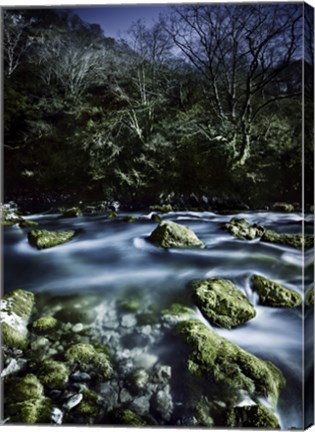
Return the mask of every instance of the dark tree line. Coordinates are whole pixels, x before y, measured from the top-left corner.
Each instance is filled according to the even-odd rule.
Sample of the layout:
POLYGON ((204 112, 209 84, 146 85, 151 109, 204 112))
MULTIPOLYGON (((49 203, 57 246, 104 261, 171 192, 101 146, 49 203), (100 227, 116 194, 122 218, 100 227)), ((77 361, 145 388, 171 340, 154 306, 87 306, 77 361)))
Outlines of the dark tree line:
MULTIPOLYGON (((303 4, 246 4, 190 5, 175 7, 151 27, 140 21, 133 24, 124 40, 107 39, 98 25, 87 24, 69 10, 55 9, 4 9, 3 16, 4 98, 4 185, 6 194, 59 193, 77 194, 83 198, 107 196, 157 200, 159 194, 223 196, 246 202, 255 206, 278 200, 301 201, 302 46, 303 4)), ((304 44, 308 50, 304 69, 311 73, 313 66, 311 39, 304 44)), ((308 133, 308 152, 312 152, 312 133, 308 133)), ((311 110, 312 101, 306 99, 311 110)))

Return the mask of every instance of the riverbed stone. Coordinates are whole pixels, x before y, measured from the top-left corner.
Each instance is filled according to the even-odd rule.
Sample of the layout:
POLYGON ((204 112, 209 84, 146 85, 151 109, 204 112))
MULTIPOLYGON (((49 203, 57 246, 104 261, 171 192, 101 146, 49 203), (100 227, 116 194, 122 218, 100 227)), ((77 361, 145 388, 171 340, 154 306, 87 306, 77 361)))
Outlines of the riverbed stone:
POLYGON ((261 237, 265 229, 261 226, 256 224, 252 225, 245 219, 237 218, 232 218, 229 222, 224 225, 228 230, 235 238, 252 240, 261 237))
POLYGON ((291 308, 296 307, 300 305, 302 301, 301 295, 297 292, 291 289, 287 288, 280 284, 270 280, 260 275, 255 274, 252 278, 252 282, 254 289, 258 292, 259 296, 260 303, 266 306, 277 307, 282 307, 291 308))
POLYGON ((214 277, 213 279, 201 280, 197 280, 190 283, 193 290, 195 300, 204 316, 214 325, 225 328, 231 328, 236 327, 254 318, 256 314, 255 308, 253 306, 249 301, 244 293, 237 289, 235 285, 231 281, 214 277))
POLYGON ((275 405, 278 400, 281 389, 285 386, 285 380, 283 374, 274 364, 269 361, 265 361, 249 353, 216 333, 198 320, 194 319, 180 322, 176 327, 176 332, 186 344, 188 351, 186 365, 188 373, 207 381, 216 383, 225 388, 228 393, 238 392, 245 389, 251 396, 261 396, 266 397, 275 405))
POLYGON ((152 233, 149 237, 149 241, 155 244, 164 248, 175 248, 196 247, 200 248, 205 246, 203 243, 190 228, 176 223, 171 221, 162 221, 152 233))
POLYGON ((170 390, 170 386, 168 385, 162 389, 158 391, 153 396, 151 400, 151 402, 152 410, 157 413, 160 418, 164 421, 170 421, 174 409, 174 405, 170 390))
POLYGON ((280 429, 279 421, 271 409, 259 404, 260 405, 249 405, 240 407, 236 407, 231 410, 227 414, 227 422, 226 426, 237 428, 247 428, 272 429, 280 429))
POLYGON ((31 327, 33 332, 37 334, 42 335, 48 334, 52 332, 58 328, 59 324, 58 320, 53 317, 48 315, 49 316, 42 316, 37 319, 33 321, 31 327))
POLYGON ((8 347, 13 348, 26 349, 28 345, 28 331, 27 327, 34 305, 34 294, 28 291, 22 290, 14 290, 4 295, 1 301, 1 312, 0 319, 2 332, 3 344, 8 347))
POLYGON ((28 239, 30 244, 40 250, 49 248, 57 246, 65 243, 71 240, 75 235, 75 231, 71 230, 67 231, 59 231, 37 230, 33 230, 28 233, 28 239))

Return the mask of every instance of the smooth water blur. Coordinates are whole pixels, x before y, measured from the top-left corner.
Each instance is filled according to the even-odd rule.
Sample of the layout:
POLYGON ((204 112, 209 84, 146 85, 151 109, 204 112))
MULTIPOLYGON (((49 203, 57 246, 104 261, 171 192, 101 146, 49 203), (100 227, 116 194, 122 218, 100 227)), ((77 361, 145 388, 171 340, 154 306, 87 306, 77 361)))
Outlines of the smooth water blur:
MULTIPOLYGON (((282 428, 302 428, 302 342, 303 338, 302 311, 264 307, 257 305, 257 294, 252 291, 250 279, 255 272, 282 284, 303 294, 303 260, 301 251, 287 247, 256 241, 235 240, 224 228, 224 224, 234 217, 244 217, 251 223, 256 223, 279 232, 302 233, 302 215, 298 213, 292 214, 261 212, 248 212, 236 215, 219 215, 208 212, 171 212, 161 217, 189 226, 206 245, 204 249, 176 249, 166 250, 150 244, 146 239, 157 224, 150 220, 150 214, 132 214, 140 219, 135 224, 117 220, 112 221, 103 216, 94 216, 65 219, 55 215, 35 215, 28 218, 37 220, 39 229, 75 229, 78 233, 73 241, 57 247, 40 251, 29 245, 26 234, 28 230, 15 227, 4 230, 4 290, 9 291, 18 288, 61 295, 76 293, 100 292, 106 298, 117 298, 129 289, 136 289, 153 303, 163 307, 175 301, 180 302, 188 282, 196 278, 224 277, 236 284, 256 306, 257 316, 245 325, 233 330, 215 329, 218 333, 252 353, 274 362, 285 373, 287 384, 280 401, 279 412, 282 428)), ((312 220, 304 225, 307 231, 312 230, 312 220)), ((312 253, 306 257, 312 263, 312 253)))

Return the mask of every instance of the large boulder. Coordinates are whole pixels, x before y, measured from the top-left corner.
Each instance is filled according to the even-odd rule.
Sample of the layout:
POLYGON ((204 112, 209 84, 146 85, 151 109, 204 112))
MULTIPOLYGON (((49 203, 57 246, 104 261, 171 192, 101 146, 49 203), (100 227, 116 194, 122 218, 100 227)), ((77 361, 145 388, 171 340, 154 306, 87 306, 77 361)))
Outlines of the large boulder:
POLYGON ((15 290, 4 295, 1 301, 1 318, 2 338, 4 346, 12 348, 26 349, 28 345, 28 338, 27 340, 28 331, 27 327, 32 311, 34 304, 34 294, 24 290, 15 290))
POLYGON ((239 406, 234 408, 228 413, 227 418, 227 426, 235 428, 248 428, 271 429, 280 429, 279 421, 273 412, 268 408, 262 405, 247 405, 243 406, 239 406))
POLYGON ((75 231, 59 231, 37 230, 33 230, 28 233, 28 239, 30 244, 38 249, 45 249, 53 247, 59 245, 63 244, 71 240, 75 235, 75 231))
POLYGON ((259 294, 260 303, 267 306, 276 307, 286 307, 290 308, 295 307, 300 305, 302 301, 301 295, 294 291, 268 279, 260 275, 253 275, 252 279, 252 283, 254 288, 259 294))
POLYGON ((276 404, 281 390, 285 384, 285 380, 280 370, 272 363, 268 361, 264 361, 242 349, 233 343, 227 340, 209 328, 203 323, 195 319, 179 322, 175 328, 176 332, 185 341, 188 351, 186 364, 188 372, 194 376, 200 377, 204 383, 214 383, 225 389, 227 394, 244 390, 248 392, 253 398, 260 397, 267 397, 271 403, 276 404))
POLYGON ((313 247, 314 243, 314 239, 312 235, 292 234, 280 233, 274 232, 276 231, 266 229, 261 238, 261 240, 270 243, 274 243, 299 249, 304 249, 302 248, 308 249, 313 247))
POLYGON ((155 244, 165 248, 174 248, 197 247, 204 247, 203 243, 190 228, 176 223, 171 221, 162 221, 151 234, 148 240, 155 244))
POLYGON ((231 281, 218 278, 213 279, 201 280, 192 281, 191 285, 194 292, 194 297, 196 302, 204 316, 214 325, 225 328, 232 328, 240 325, 255 317, 256 312, 253 306, 249 301, 244 293, 237 289, 235 285, 231 281))
POLYGON ((235 238, 253 240, 253 239, 261 237, 265 229, 261 226, 256 224, 251 225, 249 222, 244 219, 236 218, 232 218, 229 222, 225 224, 225 225, 228 230, 235 238))

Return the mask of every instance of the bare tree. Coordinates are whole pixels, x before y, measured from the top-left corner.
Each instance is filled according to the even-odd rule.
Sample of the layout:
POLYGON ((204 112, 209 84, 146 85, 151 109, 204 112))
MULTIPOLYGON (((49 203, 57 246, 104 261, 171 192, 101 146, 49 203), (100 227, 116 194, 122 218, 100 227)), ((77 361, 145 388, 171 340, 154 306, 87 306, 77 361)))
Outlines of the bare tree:
MULTIPOLYGON (((271 104, 292 96, 285 88, 274 88, 278 78, 294 59, 298 59, 301 37, 301 5, 293 4, 270 4, 240 5, 222 4, 220 5, 195 5, 174 8, 173 16, 165 27, 177 47, 202 75, 206 84, 206 91, 211 118, 218 122, 230 125, 231 135, 227 140, 220 140, 230 147, 234 166, 244 165, 250 156, 251 148, 252 127, 257 117, 271 104)), ((203 124, 196 127, 213 142, 215 138, 203 124)))

